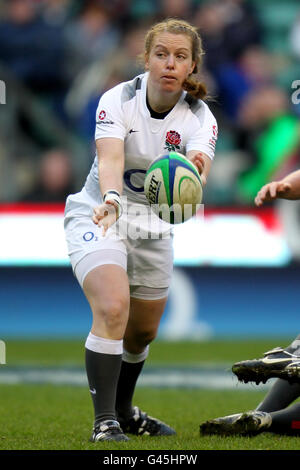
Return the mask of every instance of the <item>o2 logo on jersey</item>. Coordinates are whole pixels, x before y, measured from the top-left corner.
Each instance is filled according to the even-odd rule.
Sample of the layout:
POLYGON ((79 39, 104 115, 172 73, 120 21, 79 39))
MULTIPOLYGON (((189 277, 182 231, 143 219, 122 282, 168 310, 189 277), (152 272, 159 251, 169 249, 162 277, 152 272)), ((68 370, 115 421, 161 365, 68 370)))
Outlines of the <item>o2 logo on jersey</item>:
POLYGON ((101 121, 105 119, 106 115, 106 112, 103 110, 100 111, 98 116, 101 121))
POLYGON ((146 173, 146 170, 138 169, 129 169, 131 170, 127 170, 124 174, 124 181, 128 188, 135 192, 143 192, 144 190, 144 177, 146 173), (134 175, 139 176, 141 179, 141 175, 143 175, 141 183, 141 185, 137 186, 137 182, 134 181, 134 175))
POLYGON ((83 236, 84 241, 88 242, 94 239, 96 239, 95 236, 95 234, 94 233, 89 231, 90 232, 86 232, 83 236))
POLYGON ((94 241, 98 241, 98 236, 95 235, 94 232, 89 231, 87 232, 83 235, 83 237, 84 241, 89 242, 93 240, 94 241))

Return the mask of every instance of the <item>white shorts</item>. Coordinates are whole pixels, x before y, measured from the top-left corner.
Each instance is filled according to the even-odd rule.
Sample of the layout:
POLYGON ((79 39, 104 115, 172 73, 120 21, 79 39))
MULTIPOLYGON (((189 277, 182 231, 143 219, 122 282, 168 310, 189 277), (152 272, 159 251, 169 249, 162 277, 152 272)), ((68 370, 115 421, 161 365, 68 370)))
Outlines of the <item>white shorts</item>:
POLYGON ((157 239, 134 239, 128 238, 122 239, 115 234, 113 230, 109 229, 103 238, 102 230, 93 223, 91 216, 77 215, 66 212, 64 224, 69 257, 75 275, 82 287, 85 276, 96 267, 105 264, 117 264, 127 271, 132 297, 148 299, 167 297, 173 269, 173 248, 172 237, 157 239), (143 290, 143 294, 139 293, 140 285, 150 289, 143 290))

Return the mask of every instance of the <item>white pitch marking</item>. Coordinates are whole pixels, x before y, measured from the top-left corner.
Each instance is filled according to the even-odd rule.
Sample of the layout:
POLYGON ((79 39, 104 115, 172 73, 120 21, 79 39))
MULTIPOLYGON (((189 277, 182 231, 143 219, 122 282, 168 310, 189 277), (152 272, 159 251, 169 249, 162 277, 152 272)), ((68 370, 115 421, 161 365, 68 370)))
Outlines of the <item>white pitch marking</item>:
MULTIPOLYGON (((245 384, 239 383, 235 377, 229 371, 212 368, 166 368, 158 368, 150 367, 143 372, 138 381, 138 387, 188 388, 213 389, 223 389, 243 391, 258 391, 268 389, 274 380, 270 380, 267 384, 261 384, 257 386, 251 383, 245 384)), ((0 384, 42 384, 48 383, 55 385, 63 385, 88 386, 86 375, 84 369, 76 368, 43 368, 23 367, 15 368, 1 367, 0 372, 0 384)))

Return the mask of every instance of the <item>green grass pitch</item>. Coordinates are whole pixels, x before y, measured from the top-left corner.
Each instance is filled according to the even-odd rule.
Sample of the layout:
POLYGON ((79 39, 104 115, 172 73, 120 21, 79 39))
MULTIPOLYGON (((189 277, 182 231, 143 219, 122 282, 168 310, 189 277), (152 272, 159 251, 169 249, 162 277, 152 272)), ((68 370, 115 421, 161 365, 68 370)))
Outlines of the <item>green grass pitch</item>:
MULTIPOLYGON (((241 384, 230 390, 211 390, 205 389, 137 387, 135 401, 144 410, 168 423, 176 429, 178 435, 162 438, 136 437, 132 436, 129 442, 92 444, 88 441, 91 431, 93 416, 91 400, 87 388, 78 386, 45 384, 2 384, 0 386, 0 450, 157 450, 290 450, 299 449, 299 438, 264 433, 254 437, 225 437, 199 436, 199 424, 208 419, 254 408, 264 396, 265 392, 253 390, 244 390, 241 384)), ((186 366, 197 365, 214 366, 218 364, 228 367, 237 360, 258 357, 266 350, 278 345, 285 346, 290 339, 279 340, 235 341, 184 342, 178 343, 157 341, 153 343, 148 361, 151 366, 174 365, 186 366)), ((0 373, 11 366, 53 366, 62 367, 68 365, 84 366, 83 351, 84 341, 16 341, 6 340, 7 364, 0 366, 0 373)))

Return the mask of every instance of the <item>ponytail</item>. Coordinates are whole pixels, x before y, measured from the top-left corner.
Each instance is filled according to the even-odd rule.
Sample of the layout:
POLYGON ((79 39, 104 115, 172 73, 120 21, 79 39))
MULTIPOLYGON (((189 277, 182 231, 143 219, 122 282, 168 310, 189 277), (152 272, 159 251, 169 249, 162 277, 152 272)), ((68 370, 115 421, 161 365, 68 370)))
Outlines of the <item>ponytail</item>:
POLYGON ((207 95, 207 89, 205 84, 195 79, 196 78, 189 77, 189 78, 185 80, 182 87, 186 91, 195 98, 203 100, 207 95))

